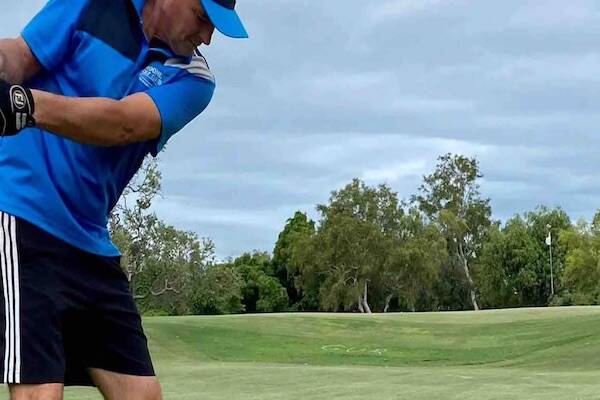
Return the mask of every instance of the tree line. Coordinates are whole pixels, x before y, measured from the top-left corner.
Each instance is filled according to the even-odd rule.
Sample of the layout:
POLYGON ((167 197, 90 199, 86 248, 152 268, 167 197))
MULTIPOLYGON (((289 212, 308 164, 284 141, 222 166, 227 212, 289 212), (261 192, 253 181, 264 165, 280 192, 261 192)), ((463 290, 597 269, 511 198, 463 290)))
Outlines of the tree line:
POLYGON ((402 200, 387 184, 371 186, 356 178, 340 189, 332 191, 328 203, 317 205, 318 221, 311 220, 305 212, 298 211, 287 220, 271 252, 249 252, 223 262, 216 262, 214 242, 190 232, 182 231, 161 221, 150 209, 153 199, 160 194, 160 174, 155 160, 148 159, 113 211, 110 221, 111 236, 122 253, 122 267, 129 280, 132 293, 141 311, 147 314, 173 315, 188 314, 217 314, 294 311, 373 312, 473 310, 492 308, 590 304, 600 303, 600 212, 589 222, 582 220, 573 223, 563 209, 540 206, 522 215, 517 214, 503 223, 493 219, 490 199, 481 196, 479 183, 483 177, 477 159, 455 154, 439 156, 435 170, 425 176, 416 194, 402 200))

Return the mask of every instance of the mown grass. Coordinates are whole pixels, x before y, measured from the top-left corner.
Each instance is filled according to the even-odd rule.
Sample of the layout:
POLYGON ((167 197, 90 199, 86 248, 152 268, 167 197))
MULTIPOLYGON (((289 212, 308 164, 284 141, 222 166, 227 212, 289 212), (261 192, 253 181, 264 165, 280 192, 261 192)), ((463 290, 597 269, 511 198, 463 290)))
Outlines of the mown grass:
MULTIPOLYGON (((144 322, 155 364, 164 389, 165 399, 374 399, 600 399, 600 307, 573 307, 569 308, 502 310, 477 312, 368 315, 346 314, 282 314, 205 317, 147 317, 144 322)), ((99 399, 99 395, 90 389, 67 389, 66 399, 99 399)))

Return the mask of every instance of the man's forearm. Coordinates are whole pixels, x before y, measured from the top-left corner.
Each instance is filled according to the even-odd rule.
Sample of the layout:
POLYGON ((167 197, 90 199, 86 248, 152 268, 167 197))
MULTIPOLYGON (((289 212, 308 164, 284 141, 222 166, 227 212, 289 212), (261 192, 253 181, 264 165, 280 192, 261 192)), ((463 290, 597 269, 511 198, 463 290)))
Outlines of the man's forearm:
POLYGON ((0 45, 0 79, 6 81, 12 81, 11 76, 11 72, 9 69, 7 56, 6 55, 0 45))
POLYGON ((0 79, 9 82, 17 83, 21 83, 21 80, 18 79, 15 69, 9 61, 9 58, 7 54, 8 50, 10 47, 10 42, 4 39, 0 41, 0 79))
POLYGON ((61 96, 37 90, 32 90, 35 101, 35 112, 34 116, 37 126, 51 132, 81 143, 102 146, 111 146, 124 145, 156 137, 160 132, 160 122, 147 117, 147 113, 140 113, 146 100, 138 96, 132 101, 121 101, 105 98, 78 98, 61 96))
POLYGON ((0 39, 0 79, 12 83, 19 84, 28 79, 41 68, 28 46, 22 38, 14 39, 0 39))

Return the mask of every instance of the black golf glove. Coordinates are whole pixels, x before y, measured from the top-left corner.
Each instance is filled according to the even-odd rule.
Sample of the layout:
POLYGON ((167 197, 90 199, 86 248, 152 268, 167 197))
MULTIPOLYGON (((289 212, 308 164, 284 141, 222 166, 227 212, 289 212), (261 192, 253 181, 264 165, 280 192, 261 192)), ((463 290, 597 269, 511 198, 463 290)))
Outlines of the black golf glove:
POLYGON ((0 79, 0 136, 11 136, 16 134, 23 129, 35 126, 35 121, 33 117, 34 111, 34 100, 31 91, 27 88, 17 85, 12 85, 0 79))

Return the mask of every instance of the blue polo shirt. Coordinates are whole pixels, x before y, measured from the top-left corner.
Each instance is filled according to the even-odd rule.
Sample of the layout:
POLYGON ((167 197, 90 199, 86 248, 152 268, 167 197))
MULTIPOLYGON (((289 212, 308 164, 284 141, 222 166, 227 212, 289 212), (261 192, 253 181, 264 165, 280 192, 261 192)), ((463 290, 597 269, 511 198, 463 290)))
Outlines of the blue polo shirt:
MULTIPOLYGON (((161 135, 156 139, 124 146, 103 147, 81 144, 37 128, 27 129, 15 136, 0 139, 0 210, 24 219, 64 241, 87 252, 107 256, 121 255, 110 239, 107 227, 109 215, 130 179, 135 175, 147 154, 157 155, 171 137, 204 110, 211 100, 215 86, 213 76, 199 51, 190 57, 178 57, 160 42, 147 41, 142 31, 141 14, 145 0, 50 0, 21 33, 44 70, 27 82, 27 86, 66 96, 121 99, 133 93, 145 92, 153 99, 160 113, 162 124, 161 135)), ((68 113, 70 110, 54 110, 68 113)))

